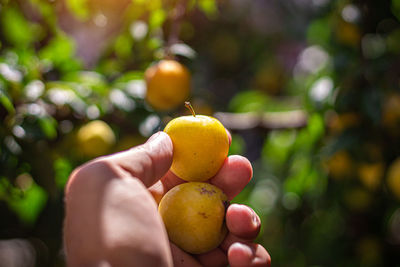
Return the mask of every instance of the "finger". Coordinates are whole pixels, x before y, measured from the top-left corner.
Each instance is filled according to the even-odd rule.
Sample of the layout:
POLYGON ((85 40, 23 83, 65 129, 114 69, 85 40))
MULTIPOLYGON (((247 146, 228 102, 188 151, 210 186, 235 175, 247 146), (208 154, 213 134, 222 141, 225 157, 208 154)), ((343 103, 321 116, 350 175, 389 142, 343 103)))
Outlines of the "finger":
POLYGON ((159 203, 164 195, 166 193, 175 186, 185 182, 185 181, 181 179, 177 176, 171 171, 169 170, 162 178, 149 188, 149 190, 156 202, 159 203))
POLYGON ((242 239, 247 240, 254 240, 259 233, 261 225, 261 221, 258 215, 249 207, 245 205, 233 204, 228 207, 226 214, 226 223, 230 233, 242 239))
MULTIPOLYGON (((223 165, 219 171, 216 176, 209 180, 210 183, 215 185, 223 190, 230 200, 240 192, 248 183, 252 176, 252 169, 251 164, 245 157, 234 155, 229 157, 224 161, 223 165)), ((168 171, 158 182, 151 187, 149 189, 153 196, 155 200, 159 203, 163 195, 176 185, 186 182, 175 175, 172 171, 168 171)))
POLYGON ((182 250, 174 244, 172 243, 170 243, 171 250, 173 259, 173 266, 176 267, 202 267, 202 265, 193 257, 187 253, 182 250))
POLYGON ((271 260, 270 256, 263 246, 256 244, 247 244, 238 242, 231 245, 228 251, 228 260, 231 267, 269 267, 271 264, 271 260))
POLYGON ((220 188, 228 196, 228 200, 232 200, 237 194, 241 192, 251 179, 253 174, 251 163, 244 157, 238 155, 228 156, 218 173, 214 177, 210 179, 210 183, 220 188))
POLYGON ((224 267, 228 265, 228 259, 226 253, 221 250, 220 248, 216 248, 206 253, 202 254, 196 256, 197 260, 204 266, 209 267, 224 267))
POLYGON ((173 149, 172 141, 166 133, 162 132, 158 132, 149 138, 149 140, 144 144, 133 148, 129 150, 118 153, 111 156, 107 159, 115 164, 126 174, 140 179, 146 187, 153 185, 158 180, 166 174, 172 163, 173 149))

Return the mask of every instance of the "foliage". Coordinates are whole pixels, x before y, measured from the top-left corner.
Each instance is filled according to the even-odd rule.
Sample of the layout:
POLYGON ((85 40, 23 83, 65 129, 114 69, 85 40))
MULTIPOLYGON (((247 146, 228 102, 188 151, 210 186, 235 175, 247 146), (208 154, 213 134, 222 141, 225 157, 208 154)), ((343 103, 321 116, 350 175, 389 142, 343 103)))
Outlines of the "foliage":
POLYGON ((400 1, 226 1, 202 0, 197 1, 125 0, 111 5, 112 1, 76 0, 55 1, 0 1, 0 117, 3 122, 0 127, 0 239, 25 238, 34 245, 36 266, 65 266, 59 252, 62 248, 63 190, 69 175, 74 168, 90 159, 79 150, 77 135, 81 127, 94 120, 102 120, 111 127, 117 141, 108 148, 108 153, 119 151, 141 143, 154 132, 162 128, 169 118, 184 113, 183 108, 167 113, 156 112, 144 102, 145 88, 143 73, 156 60, 173 55, 189 68, 193 75, 191 100, 198 113, 211 114, 215 111, 258 114, 302 110, 308 113, 308 125, 297 129, 281 129, 257 128, 232 131, 231 154, 240 153, 251 159, 254 169, 254 179, 234 201, 251 205, 262 218, 263 225, 259 240, 269 251, 275 264, 286 266, 389 266, 399 264, 397 253, 400 242, 400 175, 399 170, 400 103, 399 74, 400 38, 400 1), (185 13, 180 18, 176 8, 186 3, 185 13), (76 29, 84 29, 86 38, 83 43, 76 29), (173 35, 178 25, 178 36, 173 35))

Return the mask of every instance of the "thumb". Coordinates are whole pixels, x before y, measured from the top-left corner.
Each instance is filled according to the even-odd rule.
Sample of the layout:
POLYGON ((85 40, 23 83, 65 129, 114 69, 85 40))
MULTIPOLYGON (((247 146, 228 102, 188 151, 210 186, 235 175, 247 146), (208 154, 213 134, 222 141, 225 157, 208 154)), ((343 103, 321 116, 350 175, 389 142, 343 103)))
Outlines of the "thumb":
POLYGON ((152 185, 167 173, 172 163, 173 153, 173 145, 169 136, 163 132, 159 132, 151 136, 145 144, 132 148, 129 150, 115 154, 108 159, 130 175, 141 180, 146 187, 148 187, 152 185))

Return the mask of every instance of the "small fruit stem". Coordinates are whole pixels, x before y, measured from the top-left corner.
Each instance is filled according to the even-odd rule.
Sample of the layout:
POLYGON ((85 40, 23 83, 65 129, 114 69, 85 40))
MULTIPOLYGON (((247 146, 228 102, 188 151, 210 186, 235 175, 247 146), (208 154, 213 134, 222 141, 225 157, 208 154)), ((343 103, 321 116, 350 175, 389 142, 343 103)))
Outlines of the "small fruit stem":
POLYGON ((192 106, 189 101, 186 101, 185 103, 185 107, 189 109, 194 117, 196 117, 196 115, 192 106))

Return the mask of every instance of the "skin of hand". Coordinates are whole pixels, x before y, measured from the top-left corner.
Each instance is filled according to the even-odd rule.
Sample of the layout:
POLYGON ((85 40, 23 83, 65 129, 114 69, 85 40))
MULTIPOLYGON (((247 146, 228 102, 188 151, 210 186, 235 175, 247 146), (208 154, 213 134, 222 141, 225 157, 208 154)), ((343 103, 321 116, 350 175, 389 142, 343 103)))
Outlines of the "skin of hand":
MULTIPOLYGON (((201 255, 190 255, 168 241, 167 234, 157 210, 157 204, 168 190, 184 181, 169 171, 172 162, 173 146, 170 137, 162 132, 157 132, 144 144, 125 151, 93 160, 78 168, 72 173, 66 187, 65 194, 64 244, 68 266, 173 266, 177 267, 218 266, 244 267, 261 266, 270 266, 271 259, 267 251, 261 245, 253 243, 260 230, 260 219, 252 209, 244 205, 234 204, 230 205, 226 213, 226 221, 229 232, 226 238, 218 248, 201 255)), ((216 176, 207 181, 222 189, 230 200, 242 190, 252 177, 252 166, 246 158, 239 156, 229 156, 216 176)))

